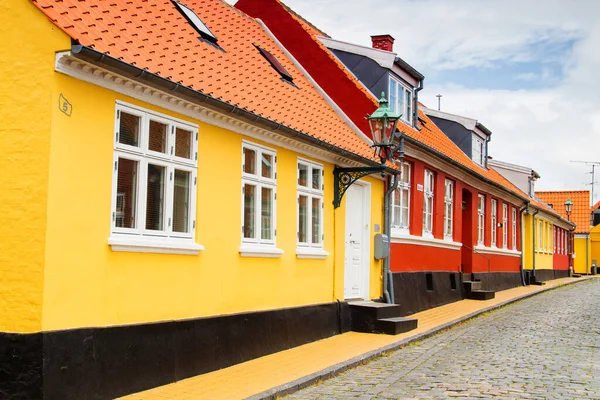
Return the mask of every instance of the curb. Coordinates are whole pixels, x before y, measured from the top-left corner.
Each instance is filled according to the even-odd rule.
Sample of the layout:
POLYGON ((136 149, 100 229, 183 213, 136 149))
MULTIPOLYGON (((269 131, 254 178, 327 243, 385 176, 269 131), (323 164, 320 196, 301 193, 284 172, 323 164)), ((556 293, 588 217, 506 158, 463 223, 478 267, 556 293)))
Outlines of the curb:
POLYGON ((524 299, 532 297, 536 295, 567 286, 587 281, 592 278, 587 277, 583 279, 561 284, 535 292, 522 295, 492 306, 487 307, 431 329, 422 333, 412 336, 375 350, 365 353, 311 374, 248 397, 244 400, 275 400, 282 396, 288 395, 321 381, 329 379, 363 363, 379 357, 386 352, 396 350, 406 346, 414 342, 419 341, 434 335, 439 332, 474 318, 484 313, 501 308, 524 299))

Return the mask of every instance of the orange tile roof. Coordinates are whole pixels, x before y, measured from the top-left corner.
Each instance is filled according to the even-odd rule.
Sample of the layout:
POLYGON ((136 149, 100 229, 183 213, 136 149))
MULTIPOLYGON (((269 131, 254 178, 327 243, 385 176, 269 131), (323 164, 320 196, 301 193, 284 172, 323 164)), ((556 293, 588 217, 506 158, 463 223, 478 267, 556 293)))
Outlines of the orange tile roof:
POLYGON ((198 39, 198 33, 177 10, 170 0, 129 1, 124 0, 102 1, 68 0, 31 0, 53 23, 81 44, 143 69, 274 121, 366 158, 374 160, 372 149, 348 127, 291 61, 255 20, 221 0, 186 0, 185 5, 194 10, 203 22, 217 38, 222 51, 198 39), (279 75, 253 45, 258 45, 272 53, 292 76, 298 88, 282 81, 279 75))
POLYGON ((552 204, 555 211, 565 218, 567 218, 564 205, 568 198, 573 202, 573 207, 570 219, 572 221, 577 225, 575 232, 578 233, 586 233, 590 231, 590 192, 587 190, 582 190, 578 191, 543 191, 535 193, 541 200, 548 204, 552 204))
POLYGON ((600 201, 598 201, 598 202, 594 204, 591 208, 591 212, 595 211, 596 210, 600 207, 600 201))

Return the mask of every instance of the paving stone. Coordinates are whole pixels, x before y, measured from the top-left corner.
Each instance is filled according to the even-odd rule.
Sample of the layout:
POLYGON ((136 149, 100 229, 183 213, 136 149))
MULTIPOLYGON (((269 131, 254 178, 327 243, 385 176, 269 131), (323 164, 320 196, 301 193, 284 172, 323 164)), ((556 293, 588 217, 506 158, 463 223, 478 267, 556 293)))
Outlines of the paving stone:
POLYGON ((315 398, 322 399, 358 399, 362 400, 405 399, 446 399, 459 398, 486 399, 600 399, 600 314, 594 306, 600 296, 600 279, 593 279, 583 283, 547 292, 483 315, 417 343, 390 353, 365 365, 359 366, 321 384, 285 397, 286 400, 315 398))

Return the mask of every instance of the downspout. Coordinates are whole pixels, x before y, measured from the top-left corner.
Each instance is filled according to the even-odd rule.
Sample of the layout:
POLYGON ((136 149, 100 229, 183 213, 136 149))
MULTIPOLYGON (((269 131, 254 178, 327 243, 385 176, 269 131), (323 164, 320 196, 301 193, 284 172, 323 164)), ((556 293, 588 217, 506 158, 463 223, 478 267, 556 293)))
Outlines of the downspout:
POLYGON ((539 210, 536 210, 532 215, 533 228, 532 233, 533 253, 532 251, 533 256, 532 273, 532 274, 535 280, 536 264, 536 229, 537 225, 535 220, 535 216, 539 213, 539 210))
POLYGON ((522 286, 526 286, 526 284, 524 274, 524 256, 523 239, 524 235, 523 216, 523 212, 528 213, 529 211, 529 202, 526 202, 526 205, 519 210, 520 222, 520 228, 521 232, 520 237, 520 247, 521 253, 520 257, 521 261, 520 266, 521 280, 522 286))
POLYGON ((588 275, 590 275, 589 264, 590 264, 589 261, 588 244, 590 235, 588 232, 586 235, 586 273, 588 275))
POLYGON ((488 154, 489 144, 487 144, 491 141, 491 137, 492 136, 488 135, 486 137, 486 146, 485 153, 486 151, 485 158, 485 168, 488 169, 489 169, 488 160, 488 154))
POLYGON ((413 98, 414 103, 413 110, 413 115, 414 127, 418 130, 422 130, 419 126, 418 113, 418 92, 422 90, 423 88, 423 80, 420 80, 418 86, 415 90, 413 98))

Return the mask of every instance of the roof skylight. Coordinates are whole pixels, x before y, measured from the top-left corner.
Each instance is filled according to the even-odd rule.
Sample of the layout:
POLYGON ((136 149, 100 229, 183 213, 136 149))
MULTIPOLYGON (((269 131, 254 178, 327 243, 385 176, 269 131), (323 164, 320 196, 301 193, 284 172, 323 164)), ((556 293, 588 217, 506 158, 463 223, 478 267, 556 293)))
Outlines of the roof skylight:
POLYGON ((183 4, 179 2, 173 0, 174 4, 180 13, 182 14, 201 36, 204 39, 210 42, 215 44, 217 43, 217 39, 213 33, 210 30, 201 20, 195 12, 183 4))
POLYGON ((283 80, 293 84, 293 78, 276 58, 268 51, 264 49, 259 46, 255 45, 261 54, 271 65, 281 76, 283 80))

